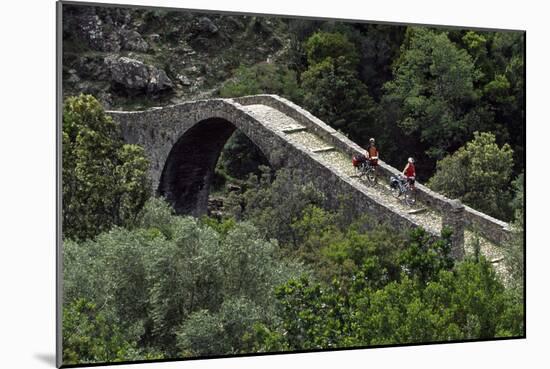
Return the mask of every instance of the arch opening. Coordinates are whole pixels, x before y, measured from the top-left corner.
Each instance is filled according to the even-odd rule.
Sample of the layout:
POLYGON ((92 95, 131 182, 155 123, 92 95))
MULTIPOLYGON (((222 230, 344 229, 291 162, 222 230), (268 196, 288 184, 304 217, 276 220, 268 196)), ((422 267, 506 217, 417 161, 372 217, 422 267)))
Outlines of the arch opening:
MULTIPOLYGON (((172 206, 177 214, 183 214, 197 216, 207 214, 210 189, 215 176, 215 168, 225 145, 234 133, 240 132, 234 124, 223 118, 210 118, 197 123, 182 135, 173 146, 167 158, 159 181, 158 194, 166 199, 172 206)), ((261 153, 266 157, 261 148, 250 140, 261 153)))

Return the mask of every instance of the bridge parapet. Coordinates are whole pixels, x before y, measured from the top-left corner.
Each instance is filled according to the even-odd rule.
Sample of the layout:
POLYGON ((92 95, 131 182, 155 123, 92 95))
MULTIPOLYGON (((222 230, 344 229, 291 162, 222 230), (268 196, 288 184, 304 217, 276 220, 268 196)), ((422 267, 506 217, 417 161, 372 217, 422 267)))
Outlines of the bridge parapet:
MULTIPOLYGON (((336 148, 350 156, 365 152, 365 150, 342 133, 335 130, 319 119, 299 106, 277 95, 255 95, 232 99, 241 105, 260 104, 272 107, 293 118, 300 123, 307 127, 336 148)), ((509 224, 464 205, 463 216, 465 224, 490 241, 500 245, 510 239, 511 233, 509 224)), ((416 185, 418 200, 444 214, 455 205, 454 201, 419 183, 416 185)), ((388 178, 401 172, 383 161, 379 160, 380 171, 382 175, 388 178)))
MULTIPOLYGON (((289 101, 276 95, 255 95, 231 99, 210 99, 195 101, 137 112, 109 112, 120 124, 126 141, 144 146, 151 161, 151 172, 154 185, 163 193, 173 196, 175 201, 194 203, 199 213, 205 211, 212 172, 223 144, 235 128, 240 129, 262 150, 270 162, 277 167, 282 151, 286 159, 279 164, 308 170, 316 185, 327 193, 351 193, 358 211, 374 211, 392 224, 402 227, 422 226, 415 217, 376 198, 373 193, 368 193, 350 177, 332 168, 332 161, 320 161, 321 150, 313 151, 297 142, 292 143, 288 141, 292 135, 299 135, 300 129, 277 129, 277 119, 294 121, 293 126, 302 126, 341 153, 349 157, 357 153, 363 153, 364 149, 305 110, 289 101), (179 177, 194 171, 195 178, 187 183, 163 182, 162 177, 179 177), (199 194, 195 200, 183 199, 191 187, 199 194), (199 122, 209 122, 206 129, 199 129, 199 122), (192 160, 204 161, 205 165, 191 165, 192 160), (174 192, 174 186, 188 187, 174 192), (194 158, 185 163, 181 157, 194 158), (187 140, 185 145, 180 145, 183 139, 187 140)), ((455 244, 464 240, 463 230, 465 226, 475 229, 481 236, 499 245, 510 237, 508 224, 462 205, 437 193, 418 183, 418 199, 440 214, 436 218, 441 224, 431 226, 430 232, 434 234, 444 225, 451 225, 459 234, 455 235, 455 244)), ((385 178, 401 172, 380 160, 380 172, 385 178)), ((462 245, 457 245, 460 249, 452 251, 458 256, 463 255, 462 245)), ((338 200, 333 195, 331 200, 335 206, 338 200)), ((347 160, 342 156, 341 162, 347 160)))

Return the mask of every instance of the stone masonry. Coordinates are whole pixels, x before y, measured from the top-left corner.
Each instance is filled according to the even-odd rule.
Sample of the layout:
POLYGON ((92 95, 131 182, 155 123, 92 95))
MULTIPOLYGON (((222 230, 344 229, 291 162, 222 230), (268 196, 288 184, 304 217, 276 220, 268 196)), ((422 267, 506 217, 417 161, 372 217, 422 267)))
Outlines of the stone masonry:
MULTIPOLYGON (((464 256, 464 227, 473 224, 478 232, 488 239, 497 244, 508 238, 509 231, 506 223, 497 220, 438 194, 421 185, 417 186, 419 200, 431 210, 421 215, 413 215, 394 199, 389 199, 383 192, 370 188, 354 177, 350 160, 351 154, 365 151, 343 135, 295 104, 275 95, 257 95, 234 99, 212 99, 195 101, 137 112, 108 112, 120 125, 125 141, 143 146, 151 163, 150 172, 154 188, 172 204, 177 213, 199 216, 207 211, 209 189, 216 163, 225 143, 235 129, 239 129, 259 148, 274 167, 297 168, 325 194, 330 207, 337 208, 343 196, 347 197, 357 213, 375 213, 379 219, 400 228, 421 226, 437 237, 442 226, 449 226, 453 231, 453 256, 458 259, 464 256)), ((380 176, 385 177, 397 173, 396 169, 380 161, 380 176)))

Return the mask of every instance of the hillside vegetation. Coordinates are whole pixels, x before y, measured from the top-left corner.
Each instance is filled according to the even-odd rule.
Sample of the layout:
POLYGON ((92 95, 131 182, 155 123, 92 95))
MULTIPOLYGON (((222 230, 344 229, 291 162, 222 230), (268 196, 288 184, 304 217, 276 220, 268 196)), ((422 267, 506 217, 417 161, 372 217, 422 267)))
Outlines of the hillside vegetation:
POLYGON ((283 18, 144 9, 63 5, 63 253, 64 257, 63 362, 69 364, 207 356, 380 345, 517 337, 525 335, 523 284, 525 116, 524 93, 524 33, 496 32, 283 18), (437 240, 422 229, 399 231, 368 215, 351 219, 345 208, 353 205, 344 197, 339 211, 324 208, 324 195, 296 171, 270 169, 267 160, 245 135, 237 131, 228 141, 217 163, 214 186, 217 208, 201 219, 176 215, 151 187, 146 154, 141 147, 123 143, 118 125, 104 113, 106 109, 138 110, 200 98, 231 97, 265 93, 277 94, 292 100, 364 147, 375 136, 381 159, 402 170, 408 156, 416 158, 418 179, 439 192, 512 224, 513 238, 504 246, 510 281, 505 285, 479 251, 459 262, 450 258, 450 232, 445 227, 437 240))

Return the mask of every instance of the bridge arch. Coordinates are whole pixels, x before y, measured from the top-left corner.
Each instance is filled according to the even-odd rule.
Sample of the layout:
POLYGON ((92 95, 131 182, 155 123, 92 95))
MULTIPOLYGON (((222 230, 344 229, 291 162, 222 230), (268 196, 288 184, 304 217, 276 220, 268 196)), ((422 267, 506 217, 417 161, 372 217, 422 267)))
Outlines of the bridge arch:
MULTIPOLYGON (((336 131, 303 109, 287 100, 274 95, 256 95, 235 99, 214 99, 194 101, 136 112, 108 112, 120 125, 125 142, 139 144, 144 148, 150 161, 150 175, 154 188, 171 202, 178 213, 200 215, 207 211, 208 193, 215 165, 224 144, 235 129, 239 129, 261 150, 272 167, 299 168, 301 175, 326 195, 326 205, 336 209, 340 206, 341 196, 345 196, 352 204, 349 210, 361 215, 366 212, 377 214, 377 218, 397 228, 422 227, 438 237, 442 226, 450 226, 453 230, 453 255, 459 260, 464 254, 465 227, 476 229, 486 239, 498 245, 506 241, 511 235, 508 224, 462 205, 435 192, 420 184, 416 185, 419 201, 426 206, 427 212, 412 213, 393 199, 389 199, 380 191, 369 188, 355 178, 349 162, 350 155, 365 151, 341 133, 336 131)), ((379 173, 386 178, 400 172, 379 160, 379 173)))
POLYGON ((191 102, 139 112, 109 112, 120 124, 125 141, 143 146, 151 163, 150 174, 154 190, 171 204, 177 213, 199 216, 207 212, 208 198, 216 164, 226 142, 236 130, 241 131, 259 150, 272 167, 280 167, 284 160, 281 149, 285 144, 280 133, 261 122, 243 106, 231 100, 221 99, 211 99, 191 102))
MULTIPOLYGON (((238 129, 235 123, 219 117, 211 117, 198 122, 185 131, 174 144, 167 157, 159 181, 158 194, 164 197, 173 207, 178 214, 184 214, 201 215, 207 212, 209 194, 215 171, 216 164, 225 145, 229 139, 238 129)), ((253 140, 249 138, 267 160, 265 152, 271 148, 262 147, 253 140)))

